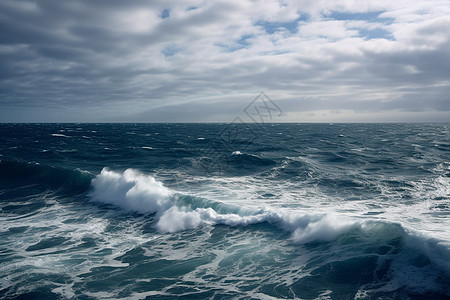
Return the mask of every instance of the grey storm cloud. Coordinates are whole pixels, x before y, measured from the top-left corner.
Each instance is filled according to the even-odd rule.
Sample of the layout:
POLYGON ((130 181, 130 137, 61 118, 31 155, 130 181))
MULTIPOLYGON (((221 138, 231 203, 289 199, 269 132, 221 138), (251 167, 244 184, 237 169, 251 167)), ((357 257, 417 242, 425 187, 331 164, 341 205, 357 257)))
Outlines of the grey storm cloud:
POLYGON ((349 121, 362 119, 353 117, 363 112, 366 121, 378 121, 376 113, 371 120, 368 114, 382 112, 394 122, 400 112, 439 114, 439 120, 450 121, 443 113, 449 112, 450 66, 450 4, 446 1, 398 1, 368 1, 351 5, 345 1, 245 1, 239 0, 219 1, 48 1, 5 0, 0 2, 0 122, 115 122, 172 122, 231 121, 262 90, 284 106, 285 118, 279 121, 315 121, 310 112, 341 111, 349 121))

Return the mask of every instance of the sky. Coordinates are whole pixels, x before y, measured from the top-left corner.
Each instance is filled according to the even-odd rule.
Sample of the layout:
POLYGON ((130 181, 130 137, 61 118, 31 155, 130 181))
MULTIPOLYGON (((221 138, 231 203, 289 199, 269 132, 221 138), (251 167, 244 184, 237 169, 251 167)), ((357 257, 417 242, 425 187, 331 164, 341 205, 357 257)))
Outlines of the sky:
POLYGON ((370 0, 366 1, 286 0, 221 0, 213 1, 77 0, 55 1, 0 0, 0 122, 232 122, 236 117, 250 123, 246 110, 262 92, 281 110, 271 121, 276 122, 450 122, 450 1, 370 0))

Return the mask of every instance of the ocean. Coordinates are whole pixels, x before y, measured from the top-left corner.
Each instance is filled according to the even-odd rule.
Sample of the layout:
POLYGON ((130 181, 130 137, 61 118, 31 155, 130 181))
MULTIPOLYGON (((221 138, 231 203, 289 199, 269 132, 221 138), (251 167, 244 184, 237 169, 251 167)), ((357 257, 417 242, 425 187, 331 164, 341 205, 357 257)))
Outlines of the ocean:
POLYGON ((450 299, 450 124, 212 124, 0 124, 0 299, 207 299, 450 299))

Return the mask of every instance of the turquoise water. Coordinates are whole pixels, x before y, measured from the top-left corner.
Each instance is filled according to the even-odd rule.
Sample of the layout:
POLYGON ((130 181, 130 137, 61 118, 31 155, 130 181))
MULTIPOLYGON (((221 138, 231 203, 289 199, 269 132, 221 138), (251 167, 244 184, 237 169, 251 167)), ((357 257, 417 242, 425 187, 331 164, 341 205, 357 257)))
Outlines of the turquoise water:
POLYGON ((0 299, 168 299, 172 298, 211 299, 449 299, 450 292, 450 124, 96 124, 0 124, 0 299))

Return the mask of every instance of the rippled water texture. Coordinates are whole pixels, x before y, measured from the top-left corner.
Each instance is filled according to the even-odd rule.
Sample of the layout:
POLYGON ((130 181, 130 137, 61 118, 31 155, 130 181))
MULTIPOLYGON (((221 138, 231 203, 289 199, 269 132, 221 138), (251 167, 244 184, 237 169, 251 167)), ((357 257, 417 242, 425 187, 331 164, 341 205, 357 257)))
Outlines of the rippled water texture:
POLYGON ((23 299, 170 299, 176 296, 194 299, 267 299, 280 298, 327 299, 450 299, 450 124, 236 124, 0 124, 0 299, 23 299))

